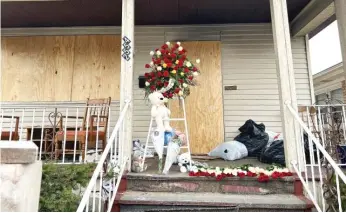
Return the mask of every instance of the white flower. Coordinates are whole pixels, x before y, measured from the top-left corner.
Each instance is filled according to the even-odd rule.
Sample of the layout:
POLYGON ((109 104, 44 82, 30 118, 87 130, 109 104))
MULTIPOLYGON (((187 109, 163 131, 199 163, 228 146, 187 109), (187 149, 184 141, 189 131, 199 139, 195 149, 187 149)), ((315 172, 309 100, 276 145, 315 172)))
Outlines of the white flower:
POLYGON ((167 103, 168 101, 168 99, 166 98, 164 98, 164 102, 167 103))
POLYGON ((253 167, 249 167, 248 170, 252 173, 256 173, 256 169, 253 167))
POLYGON ((186 66, 189 67, 193 66, 192 65, 190 62, 186 62, 186 66))
POLYGON ((216 171, 215 176, 221 175, 223 173, 220 171, 216 171))
POLYGON ((231 173, 233 176, 237 176, 238 172, 235 168, 231 173))
POLYGON ((200 59, 196 59, 196 63, 199 64, 200 63, 200 59))
POLYGON ((205 168, 201 168, 201 172, 206 172, 206 169, 205 168))
POLYGON ((183 91, 179 91, 178 95, 179 93, 179 96, 181 96, 183 95, 183 91))
POLYGON ((215 167, 216 171, 220 171, 220 167, 216 167, 216 169, 215 167))
POLYGON ((185 83, 183 83, 183 87, 186 88, 188 85, 185 83))
POLYGON ((180 47, 181 43, 181 42, 177 42, 177 43, 180 47))
POLYGON ((113 173, 119 174, 120 170, 121 169, 117 166, 116 166, 113 171, 115 172, 113 173))
POLYGON ((169 40, 168 42, 167 40, 166 45, 168 45, 169 47, 170 43, 169 40))
POLYGON ((263 173, 268 176, 271 176, 273 172, 271 171, 264 171, 263 173))
POLYGON ((150 55, 153 56, 155 54, 154 51, 150 51, 150 55))
POLYGON ((184 50, 183 49, 183 47, 181 46, 177 49, 180 51, 184 50))
POLYGON ((150 66, 153 66, 154 64, 154 62, 152 60, 150 63, 150 66))
POLYGON ((156 55, 160 56, 161 54, 162 53, 158 50, 156 53, 156 55))
POLYGON ((162 71, 162 67, 160 66, 158 66, 157 69, 158 71, 162 71))
POLYGON ((198 76, 199 75, 198 72, 193 72, 194 77, 195 76, 198 76))
POLYGON ((149 86, 150 84, 147 80, 145 83, 146 86, 149 86))
POLYGON ((288 173, 290 171, 286 168, 282 170, 284 171, 282 172, 288 173))

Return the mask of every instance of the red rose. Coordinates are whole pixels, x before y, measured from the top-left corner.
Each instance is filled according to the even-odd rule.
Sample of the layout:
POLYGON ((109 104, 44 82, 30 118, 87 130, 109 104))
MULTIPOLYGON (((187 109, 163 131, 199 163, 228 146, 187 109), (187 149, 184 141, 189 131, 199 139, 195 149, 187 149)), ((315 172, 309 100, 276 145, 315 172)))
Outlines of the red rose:
POLYGON ((157 76, 160 78, 162 76, 162 72, 157 72, 157 76))
POLYGON ((158 48, 154 50, 156 51, 155 52, 159 50, 158 48))
POLYGON ((188 79, 192 81, 193 80, 193 76, 188 76, 188 79))
POLYGON ((165 44, 164 45, 163 44, 161 48, 164 49, 168 48, 168 46, 169 45, 165 44))
POLYGON ((167 63, 171 62, 168 58, 164 58, 164 62, 167 63))
POLYGON ((184 49, 181 51, 184 53, 188 52, 184 49))
POLYGON ((245 173, 241 172, 240 173, 239 171, 238 176, 241 178, 245 177, 245 173))
POLYGON ((180 89, 181 88, 176 88, 174 91, 175 93, 179 93, 180 89))
POLYGON ((152 85, 150 88, 151 91, 154 91, 156 89, 155 85, 152 85))
POLYGON ((163 94, 164 97, 167 97, 168 95, 165 91, 163 94))
POLYGON ((172 63, 167 63, 167 67, 171 67, 172 65, 172 63))
POLYGON ((179 61, 179 65, 178 63, 179 67, 181 67, 183 66, 183 61, 179 61))
POLYGON ((155 80, 156 78, 156 76, 152 76, 152 80, 155 80))
POLYGON ((171 92, 169 95, 169 98, 172 98, 173 96, 173 94, 171 92))
POLYGON ((176 48, 179 48, 179 45, 177 44, 176 43, 174 47, 176 48))
POLYGON ((195 67, 193 67, 193 71, 197 71, 197 68, 195 67))
POLYGON ((170 82, 165 81, 164 83, 164 87, 167 87, 169 83, 170 82))
MULTIPOLYGON (((164 78, 165 77, 169 77, 169 73, 166 69, 163 73, 164 78)), ((168 83, 168 82, 167 81, 167 83, 168 83)))
POLYGON ((173 58, 176 58, 176 54, 172 53, 174 54, 171 54, 172 59, 173 58))
POLYGON ((147 78, 150 76, 149 73, 145 73, 144 76, 147 78))
POLYGON ((183 51, 179 51, 179 54, 182 55, 185 53, 183 51))
POLYGON ((145 64, 145 68, 150 68, 150 65, 149 64, 145 64))
POLYGON ((151 77, 154 77, 156 75, 154 74, 156 73, 152 72, 150 73, 151 77))
POLYGON ((184 68, 184 72, 187 73, 189 72, 189 69, 188 68, 184 68))

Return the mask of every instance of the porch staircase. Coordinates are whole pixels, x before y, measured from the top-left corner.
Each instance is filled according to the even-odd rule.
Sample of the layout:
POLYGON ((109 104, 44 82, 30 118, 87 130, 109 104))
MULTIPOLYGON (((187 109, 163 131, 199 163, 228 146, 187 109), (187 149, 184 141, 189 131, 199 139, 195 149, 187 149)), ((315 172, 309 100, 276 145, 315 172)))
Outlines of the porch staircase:
POLYGON ((283 179, 273 180, 266 183, 259 183, 256 178, 240 178, 236 177, 232 178, 227 178, 221 181, 217 181, 213 178, 199 177, 191 177, 186 174, 176 173, 167 176, 156 174, 150 174, 128 173, 123 180, 122 184, 126 190, 119 192, 117 201, 114 203, 113 210, 126 212, 133 211, 168 211, 186 211, 232 211, 281 212, 293 212, 311 211, 314 206, 303 194, 303 188, 298 177, 287 177, 283 179))

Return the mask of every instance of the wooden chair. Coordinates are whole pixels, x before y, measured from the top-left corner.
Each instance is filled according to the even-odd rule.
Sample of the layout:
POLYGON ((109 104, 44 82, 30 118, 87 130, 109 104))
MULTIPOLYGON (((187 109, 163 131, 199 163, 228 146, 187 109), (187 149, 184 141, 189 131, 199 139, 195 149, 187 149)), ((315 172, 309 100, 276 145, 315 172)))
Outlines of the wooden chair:
MULTIPOLYGON (((87 143, 87 148, 96 147, 96 143, 102 139, 102 149, 104 149, 106 145, 107 139, 107 132, 109 116, 109 110, 111 102, 111 97, 104 99, 87 99, 86 107, 84 117, 69 116, 66 118, 76 119, 83 119, 82 125, 79 129, 75 130, 69 130, 65 131, 64 124, 63 120, 66 116, 61 116, 58 126, 58 130, 55 136, 55 159, 57 160, 59 156, 62 151, 62 145, 60 149, 59 143, 65 141, 65 133, 66 135, 66 143, 72 143, 79 141, 79 153, 81 153, 84 162, 85 156, 85 147, 87 143), (97 125, 100 128, 97 132, 97 125)), ((65 154, 73 153, 75 150, 67 149, 65 147, 65 154)))
MULTIPOLYGON (((2 118, 10 119, 14 119, 15 121, 15 123, 14 130, 10 131, 4 131, 0 130, 1 131, 1 135, 0 140, 12 140, 16 141, 19 140, 19 136, 18 132, 19 126, 19 117, 17 116, 6 116, 2 115, 4 116, 0 116, 2 118)), ((11 127, 12 129, 12 126, 11 127)))

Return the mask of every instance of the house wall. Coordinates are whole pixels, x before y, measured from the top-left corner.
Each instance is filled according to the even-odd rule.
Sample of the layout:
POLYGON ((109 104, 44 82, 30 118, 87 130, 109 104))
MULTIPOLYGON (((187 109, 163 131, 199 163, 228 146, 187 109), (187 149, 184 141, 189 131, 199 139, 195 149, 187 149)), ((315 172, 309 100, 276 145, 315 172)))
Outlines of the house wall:
MULTIPOLYGON (((282 126, 280 113, 279 96, 272 29, 270 24, 234 24, 230 25, 194 26, 141 26, 135 28, 135 48, 134 81, 133 85, 134 93, 134 115, 133 138, 145 142, 148 131, 150 116, 150 104, 144 100, 144 91, 138 87, 138 76, 143 75, 146 70, 143 66, 150 61, 149 51, 161 46, 164 41, 181 41, 183 46, 183 41, 221 41, 221 54, 222 86, 233 85, 237 85, 237 90, 229 91, 223 90, 223 100, 225 140, 232 140, 238 133, 238 128, 248 119, 252 119, 258 122, 263 122, 269 130, 280 132, 282 131, 282 126)), ((292 48, 296 82, 298 104, 311 104, 311 99, 305 40, 304 36, 292 40, 292 48)), ((106 32, 112 34, 120 34, 120 28, 115 28, 110 32, 106 32)), ((103 33, 98 30, 97 33, 103 33)))
MULTIPOLYGON (((144 65, 150 60, 149 51, 158 47, 165 41, 182 41, 183 46, 183 41, 208 40, 221 40, 222 61, 221 68, 222 72, 223 86, 230 85, 235 85, 238 87, 236 91, 223 91, 225 135, 225 140, 232 140, 238 133, 238 128, 248 119, 252 119, 258 122, 262 122, 266 125, 268 130, 281 132, 282 128, 280 112, 278 87, 274 47, 271 24, 250 24, 244 25, 236 24, 238 25, 216 26, 184 27, 137 27, 135 35, 135 45, 134 88, 134 132, 133 137, 145 141, 147 134, 149 122, 149 105, 143 101, 144 92, 138 88, 138 84, 137 77, 145 72, 144 65)), ((292 39, 293 56, 298 100, 298 104, 311 104, 311 100, 305 41, 305 37, 292 39)))

